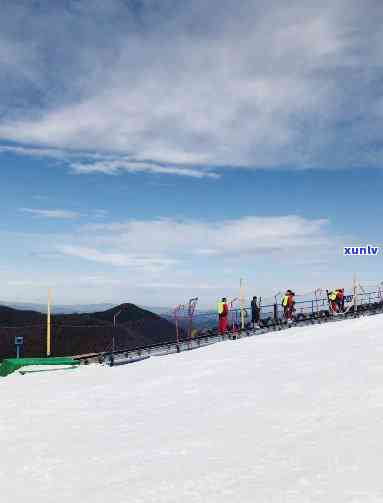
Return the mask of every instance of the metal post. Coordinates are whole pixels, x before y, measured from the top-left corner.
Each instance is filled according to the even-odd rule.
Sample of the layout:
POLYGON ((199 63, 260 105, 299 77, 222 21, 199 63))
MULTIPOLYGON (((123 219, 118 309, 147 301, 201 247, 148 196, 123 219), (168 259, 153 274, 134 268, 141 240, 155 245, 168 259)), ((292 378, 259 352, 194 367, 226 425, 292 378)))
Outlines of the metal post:
POLYGON ((315 293, 316 308, 317 314, 319 313, 318 298, 317 293, 318 295, 318 289, 315 289, 314 293, 315 293))
POLYGON ((278 307, 277 296, 281 294, 281 292, 277 292, 274 296, 275 301, 274 308, 274 322, 277 323, 278 319, 278 307))
POLYGON ((121 314, 122 310, 121 310, 114 314, 113 321, 113 327, 112 344, 112 353, 114 353, 116 349, 115 344, 115 339, 116 321, 117 317, 121 314))
POLYGON ((115 347, 115 325, 113 330, 112 337, 112 352, 114 355, 115 347))
POLYGON ((20 358, 21 348, 22 344, 23 346, 23 336, 15 336, 16 354, 16 358, 18 359, 20 358))
POLYGON ((189 299, 188 307, 189 327, 188 333, 189 349, 191 349, 192 345, 192 324, 194 312, 198 301, 198 297, 193 298, 189 299))
POLYGON ((180 351, 179 337, 179 333, 178 320, 177 317, 175 322, 176 326, 176 345, 177 353, 181 352, 180 351))
POLYGON ((274 322, 277 323, 278 319, 278 306, 276 302, 274 305, 274 313, 273 311, 274 322))
POLYGON ((244 279, 240 278, 240 312, 241 326, 241 330, 243 331, 245 327, 244 316, 244 295, 243 280, 244 279))
POLYGON ((52 293, 50 287, 48 290, 48 295, 47 316, 47 336, 46 351, 46 355, 48 358, 51 354, 51 309, 52 293))
POLYGON ((231 313, 232 329, 232 339, 234 340, 236 337, 236 312, 234 307, 233 309, 234 303, 238 300, 240 300, 238 298, 234 298, 230 303, 229 313, 231 313))
POLYGON ((358 315, 357 314, 358 305, 357 294, 357 286, 356 273, 354 273, 353 280, 353 286, 354 304, 354 316, 358 315))
POLYGON ((174 309, 173 315, 175 320, 176 334, 176 345, 177 353, 181 352, 180 351, 179 334, 179 329, 178 316, 177 318, 178 313, 182 308, 184 306, 180 305, 174 309))

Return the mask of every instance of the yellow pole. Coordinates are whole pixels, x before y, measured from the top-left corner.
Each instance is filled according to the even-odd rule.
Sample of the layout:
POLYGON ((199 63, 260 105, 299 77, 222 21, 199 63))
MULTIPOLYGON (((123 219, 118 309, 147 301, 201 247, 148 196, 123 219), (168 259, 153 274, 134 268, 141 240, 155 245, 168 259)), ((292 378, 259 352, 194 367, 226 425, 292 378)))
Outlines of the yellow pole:
POLYGON ((244 297, 243 280, 244 279, 240 278, 240 310, 241 324, 241 328, 243 331, 245 327, 244 316, 244 297))
POLYGON ((48 290, 48 295, 47 316, 47 343, 46 352, 48 358, 51 354, 51 311, 52 293, 50 287, 48 290))

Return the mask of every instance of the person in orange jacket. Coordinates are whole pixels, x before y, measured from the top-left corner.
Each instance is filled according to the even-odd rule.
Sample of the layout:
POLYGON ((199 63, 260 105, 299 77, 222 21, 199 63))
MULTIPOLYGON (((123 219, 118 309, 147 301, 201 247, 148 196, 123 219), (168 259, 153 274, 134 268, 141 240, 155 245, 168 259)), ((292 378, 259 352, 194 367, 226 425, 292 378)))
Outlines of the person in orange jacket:
POLYGON ((227 331, 228 315, 229 311, 228 307, 227 300, 226 298, 222 298, 221 302, 218 303, 218 329, 220 334, 222 335, 227 331))

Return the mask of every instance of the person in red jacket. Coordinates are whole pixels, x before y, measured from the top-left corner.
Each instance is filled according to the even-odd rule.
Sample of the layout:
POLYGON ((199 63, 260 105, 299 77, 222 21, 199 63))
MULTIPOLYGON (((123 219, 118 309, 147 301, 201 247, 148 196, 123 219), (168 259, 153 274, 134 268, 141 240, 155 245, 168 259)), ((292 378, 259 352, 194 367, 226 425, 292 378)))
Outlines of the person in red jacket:
POLYGON ((288 323, 292 323, 293 319, 293 315, 295 302, 294 297, 295 299, 295 294, 292 290, 288 289, 282 299, 282 305, 284 312, 284 316, 286 320, 288 323))
POLYGON ((338 312, 344 312, 344 289, 342 288, 340 288, 336 290, 336 304, 338 308, 338 312))
POLYGON ((228 315, 229 310, 228 307, 227 300, 226 298, 222 298, 221 302, 218 303, 218 315, 219 319, 218 326, 219 333, 222 335, 227 331, 228 315))

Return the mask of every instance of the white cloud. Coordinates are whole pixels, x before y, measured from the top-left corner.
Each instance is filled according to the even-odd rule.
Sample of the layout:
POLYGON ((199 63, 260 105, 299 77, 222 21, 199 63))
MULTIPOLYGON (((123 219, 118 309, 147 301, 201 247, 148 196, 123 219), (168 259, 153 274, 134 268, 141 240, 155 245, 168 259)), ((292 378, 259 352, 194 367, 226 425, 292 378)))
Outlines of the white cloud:
POLYGON ((123 223, 97 224, 81 227, 81 239, 90 239, 95 246, 114 247, 137 254, 142 253, 158 253, 172 256, 177 255, 207 258, 217 256, 231 257, 267 253, 287 253, 292 250, 307 252, 311 249, 329 246, 331 241, 326 230, 327 220, 323 219, 312 220, 292 215, 279 217, 244 217, 236 220, 208 221, 168 219, 151 220, 147 221, 133 220, 123 223))
POLYGON ((122 172, 134 173, 138 173, 142 172, 146 173, 163 174, 183 176, 198 178, 208 177, 209 178, 218 178, 218 174, 185 167, 169 166, 162 166, 151 163, 140 163, 122 159, 118 160, 109 160, 94 162, 93 163, 75 162, 70 163, 70 166, 75 174, 79 174, 100 173, 112 175, 118 174, 122 172))
MULTIPOLYGON (((108 215, 108 211, 103 209, 96 209, 92 211, 87 213, 83 212, 81 213, 76 211, 63 209, 49 209, 27 208, 19 208, 19 211, 25 213, 32 215, 32 216, 50 219, 54 219, 73 220, 81 218, 87 218, 91 220, 93 219, 97 221, 105 219, 108 215)), ((34 196, 34 199, 45 200, 50 198, 44 196, 34 196)))
POLYGON ((28 147, 4 145, 0 145, 0 152, 14 154, 25 157, 46 158, 61 162, 69 167, 72 173, 78 175, 100 173, 108 175, 117 175, 123 173, 150 173, 164 175, 172 175, 196 178, 210 178, 215 179, 219 178, 219 174, 207 169, 193 169, 193 167, 173 165, 161 165, 157 163, 149 162, 138 162, 127 158, 123 156, 101 154, 78 151, 28 147))
MULTIPOLYGON (((221 275, 230 278, 243 268, 251 270, 254 263, 269 262, 269 267, 281 267, 281 264, 308 267, 310 263, 327 264, 338 245, 337 238, 330 235, 327 229, 327 221, 323 219, 311 220, 295 216, 281 217, 246 217, 235 220, 225 220, 217 222, 187 220, 163 219, 147 221, 133 220, 123 223, 96 224, 80 226, 72 235, 62 235, 48 241, 53 246, 50 251, 72 259, 77 259, 107 267, 112 271, 122 270, 127 272, 130 281, 138 285, 153 285, 153 288, 161 288, 157 285, 174 285, 185 290, 193 284, 201 290, 214 289, 216 285, 223 282, 221 275)), ((40 249, 39 254, 47 253, 40 249)))
POLYGON ((106 218, 108 214, 108 210, 102 209, 95 209, 92 214, 95 219, 102 219, 106 218))
POLYGON ((146 256, 137 256, 126 253, 116 252, 109 252, 101 251, 95 248, 72 245, 63 245, 56 248, 63 254, 92 261, 116 266, 120 266, 130 268, 134 270, 145 270, 148 272, 157 272, 174 265, 177 261, 164 257, 157 257, 152 255, 146 256))
POLYGON ((79 218, 82 215, 79 213, 74 211, 59 209, 46 209, 24 208, 20 208, 19 211, 21 212, 30 214, 37 217, 41 217, 51 219, 68 219, 70 220, 79 218))
MULTIPOLYGON (((246 217, 233 220, 211 221, 195 220, 159 219, 147 221, 141 220, 80 226, 71 234, 51 236, 43 241, 50 247, 48 251, 59 254, 60 270, 76 267, 84 272, 72 279, 77 285, 87 269, 89 278, 96 277, 108 278, 101 292, 103 302, 117 296, 134 298, 136 302, 148 303, 148 298, 153 305, 172 304, 189 296, 198 295, 207 306, 210 298, 219 297, 223 291, 229 296, 237 296, 239 275, 248 278, 248 289, 267 287, 268 294, 295 271, 300 270, 299 277, 307 273, 306 280, 298 283, 306 288, 310 281, 318 281, 310 273, 312 266, 311 261, 325 268, 332 262, 339 246, 339 237, 331 235, 326 219, 307 219, 292 215, 279 217, 246 217)), ((88 295, 96 302, 95 293, 90 290, 95 281, 88 281, 88 295)), ((40 247, 38 253, 45 257, 47 252, 40 247)), ((80 288, 87 288, 83 281, 80 288)))
POLYGON ((12 99, 4 100, 0 139, 33 145, 30 155, 37 155, 34 149, 40 146, 46 155, 68 149, 116 156, 112 160, 74 161, 73 168, 80 172, 143 171, 196 176, 199 169, 206 176, 213 176, 202 168, 227 166, 253 168, 278 166, 297 167, 350 166, 378 165, 383 159, 379 136, 381 90, 375 83, 381 80, 382 4, 376 1, 336 0, 320 2, 243 0, 241 6, 225 0, 163 1, 158 9, 152 2, 141 2, 139 6, 115 0, 105 10, 87 1, 69 8, 54 6, 35 16, 31 7, 6 7, 2 13, 0 55, 10 51, 18 55, 14 59, 16 67, 10 75, 13 100, 18 99, 23 105, 14 108, 12 99), (10 27, 24 17, 31 20, 31 31, 15 43, 10 27), (55 73, 46 71, 52 63, 52 39, 62 48, 54 53, 55 73), (23 80, 23 75, 34 82, 33 93, 23 80))
POLYGON ((333 254, 339 238, 330 233, 327 219, 309 219, 294 215, 266 217, 249 216, 236 219, 217 220, 185 220, 179 219, 129 220, 125 222, 96 223, 76 226, 71 232, 48 234, 8 233, 2 237, 6 241, 10 241, 12 237, 18 239, 25 249, 30 248, 30 244, 35 243, 30 251, 36 254, 55 257, 59 254, 132 270, 164 271, 171 268, 172 273, 178 270, 187 271, 193 269, 193 265, 208 267, 207 276, 211 270, 241 262, 248 263, 255 259, 270 258, 279 262, 284 260, 305 263, 320 262, 323 254, 327 259, 329 254, 333 254))
MULTIPOLYGON (((223 294, 232 297, 238 296, 239 277, 246 278, 246 295, 260 294, 265 298, 287 287, 294 288, 300 295, 316 288, 351 284, 354 262, 345 264, 342 252, 342 236, 334 235, 326 219, 310 219, 292 215, 279 217, 249 217, 216 221, 167 219, 143 220, 76 226, 72 232, 36 234, 8 232, 1 235, 3 258, 12 257, 7 267, 2 271, 3 297, 21 300, 37 300, 46 296, 46 286, 52 286, 56 292, 58 302, 118 302, 127 300, 146 305, 175 305, 195 295, 200 297, 201 305, 208 306, 223 294)), ((367 258, 358 264, 360 274, 373 279, 376 267, 367 258)))
POLYGON ((71 152, 56 149, 42 148, 27 147, 11 145, 0 145, 0 153, 9 153, 16 154, 22 156, 41 158, 49 158, 57 160, 65 160, 71 157, 71 152))

